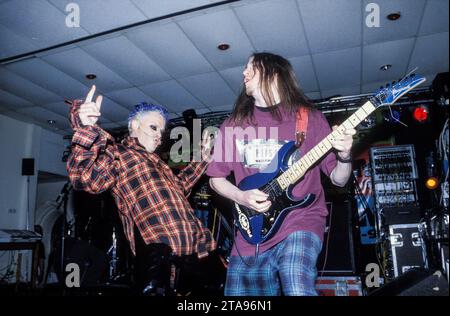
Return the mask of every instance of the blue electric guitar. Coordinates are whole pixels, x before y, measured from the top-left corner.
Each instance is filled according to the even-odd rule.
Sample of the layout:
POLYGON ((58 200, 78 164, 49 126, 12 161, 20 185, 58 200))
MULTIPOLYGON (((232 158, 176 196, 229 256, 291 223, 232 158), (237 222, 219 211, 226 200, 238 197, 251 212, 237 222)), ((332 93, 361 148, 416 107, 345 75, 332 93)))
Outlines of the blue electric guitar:
POLYGON ((395 84, 389 85, 381 89, 345 121, 339 126, 337 130, 332 132, 295 163, 288 167, 289 158, 297 149, 294 141, 289 142, 282 146, 276 156, 270 163, 267 170, 277 170, 273 172, 262 172, 246 177, 237 186, 242 190, 258 189, 268 194, 272 204, 269 210, 264 213, 260 213, 241 205, 235 203, 234 210, 235 222, 246 241, 252 244, 260 244, 270 239, 278 230, 287 214, 292 210, 306 207, 312 203, 316 197, 311 194, 296 200, 292 195, 292 190, 295 184, 303 177, 306 172, 331 150, 331 142, 338 134, 349 128, 354 128, 358 125, 379 107, 392 104, 405 94, 425 81, 424 77, 416 75, 411 75, 404 78, 395 84))

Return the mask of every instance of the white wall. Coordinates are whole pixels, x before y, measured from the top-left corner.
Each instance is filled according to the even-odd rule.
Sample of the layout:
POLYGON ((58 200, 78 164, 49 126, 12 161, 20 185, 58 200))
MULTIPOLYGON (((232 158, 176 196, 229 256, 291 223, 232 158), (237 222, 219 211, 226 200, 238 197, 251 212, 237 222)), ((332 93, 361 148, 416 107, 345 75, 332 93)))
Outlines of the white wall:
MULTIPOLYGON (((0 228, 26 229, 28 216, 28 226, 31 231, 34 226, 35 211, 37 198, 38 176, 39 171, 66 176, 65 165, 61 160, 66 144, 61 135, 53 133, 33 124, 22 122, 0 114, 0 228), (34 176, 30 176, 27 184, 28 176, 22 176, 22 158, 35 158, 34 176)), ((31 261, 28 255, 29 251, 24 251, 23 272, 24 278, 29 276, 28 269, 31 261)), ((54 185, 52 190, 43 190, 43 196, 39 197, 40 202, 48 198, 56 198, 55 193, 58 185, 54 185)), ((2 255, 0 251, 0 271, 8 264, 9 255, 2 255)))
POLYGON ((37 154, 40 144, 39 137, 40 139, 41 128, 34 125, 25 123, 0 115, 0 216, 0 228, 14 228, 25 229, 27 222, 27 209, 29 204, 30 216, 30 221, 34 212, 34 203, 36 194, 37 176, 36 166, 38 166, 39 158, 37 154), (29 199, 27 199, 27 176, 22 176, 22 158, 35 158, 35 175, 29 177, 29 199))
POLYGON ((40 159, 39 170, 59 175, 66 176, 67 174, 64 162, 62 162, 62 158, 65 148, 69 143, 68 141, 64 141, 62 135, 56 134, 42 128, 40 143, 40 150, 39 157, 46 159, 40 159))

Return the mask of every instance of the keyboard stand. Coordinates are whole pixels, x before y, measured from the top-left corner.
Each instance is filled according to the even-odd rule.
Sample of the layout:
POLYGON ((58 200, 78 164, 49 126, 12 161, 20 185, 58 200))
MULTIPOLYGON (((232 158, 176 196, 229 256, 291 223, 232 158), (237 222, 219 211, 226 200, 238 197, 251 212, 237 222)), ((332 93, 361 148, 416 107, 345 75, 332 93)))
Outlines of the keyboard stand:
POLYGON ((37 274, 38 270, 39 258, 38 259, 39 254, 40 240, 18 240, 16 241, 4 242, 0 242, 0 251, 9 250, 32 250, 32 254, 31 277, 31 288, 36 288, 37 282, 37 274))

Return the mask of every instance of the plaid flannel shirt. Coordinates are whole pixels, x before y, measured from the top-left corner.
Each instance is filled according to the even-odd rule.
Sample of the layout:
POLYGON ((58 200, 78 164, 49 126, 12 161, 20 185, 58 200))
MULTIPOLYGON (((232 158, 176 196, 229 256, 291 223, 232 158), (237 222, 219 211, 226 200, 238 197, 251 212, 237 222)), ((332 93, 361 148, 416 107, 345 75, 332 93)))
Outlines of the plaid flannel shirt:
POLYGON ((120 143, 116 143, 112 136, 97 126, 82 126, 78 116, 79 102, 75 102, 70 113, 70 119, 74 132, 72 140, 72 152, 67 163, 67 169, 71 183, 76 190, 83 190, 93 194, 97 194, 110 189, 115 199, 126 236, 130 243, 131 249, 135 255, 134 223, 146 243, 164 243, 171 247, 175 255, 187 255, 196 254, 200 258, 205 256, 217 246, 210 231, 203 227, 199 219, 195 216, 194 212, 187 199, 192 187, 204 172, 207 166, 207 161, 192 162, 176 176, 166 163, 161 160, 157 154, 147 152, 138 142, 136 138, 129 137, 120 143))

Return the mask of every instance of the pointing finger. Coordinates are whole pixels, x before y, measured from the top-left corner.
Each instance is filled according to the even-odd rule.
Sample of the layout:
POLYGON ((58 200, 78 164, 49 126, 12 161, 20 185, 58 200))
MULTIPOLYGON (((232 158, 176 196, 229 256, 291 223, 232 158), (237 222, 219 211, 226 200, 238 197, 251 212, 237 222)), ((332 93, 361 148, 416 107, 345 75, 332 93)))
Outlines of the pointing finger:
POLYGON ((86 103, 91 102, 93 98, 96 88, 96 87, 97 86, 93 85, 92 86, 86 97, 85 102, 86 103))
POLYGON ((96 98, 96 102, 95 103, 98 111, 100 111, 101 107, 102 99, 103 99, 101 95, 100 95, 96 98))

